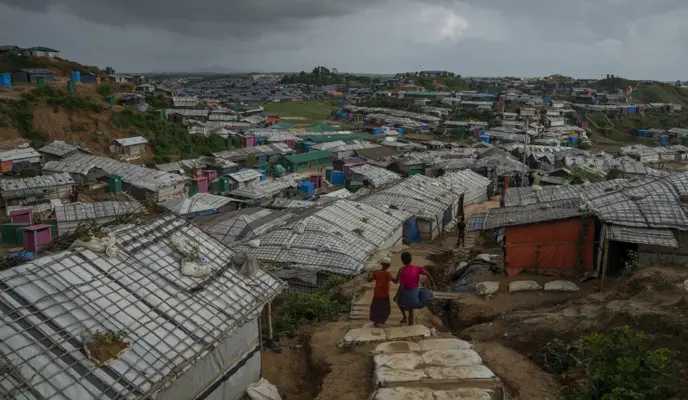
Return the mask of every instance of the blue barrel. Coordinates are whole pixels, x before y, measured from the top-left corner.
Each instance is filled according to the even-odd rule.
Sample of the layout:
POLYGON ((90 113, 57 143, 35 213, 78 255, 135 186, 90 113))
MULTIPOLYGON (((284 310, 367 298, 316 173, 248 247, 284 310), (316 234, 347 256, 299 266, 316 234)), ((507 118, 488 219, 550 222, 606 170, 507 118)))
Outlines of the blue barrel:
POLYGON ((11 74, 9 73, 2 73, 4 74, 0 74, 0 87, 11 87, 11 74))
POLYGON ((72 77, 72 81, 76 83, 82 82, 81 81, 81 75, 80 71, 72 71, 71 75, 72 77))
POLYGON ((334 185, 342 185, 344 184, 346 180, 346 176, 345 172, 341 171, 332 171, 331 176, 331 183, 334 185))
POLYGON ((669 137, 665 135, 659 138, 660 142, 664 144, 668 144, 669 142, 669 137))
POLYGON ((297 187, 299 191, 305 192, 308 196, 313 196, 314 194, 315 185, 313 182, 309 181, 303 181, 299 183, 297 187))
POLYGON ((479 137, 479 141, 482 142, 486 143, 490 143, 490 137, 486 135, 480 135, 479 137))
POLYGON ((310 142, 304 142, 304 152, 309 152, 311 148, 311 146, 315 145, 315 143, 308 141, 310 142))
POLYGON ((404 128, 398 127, 397 129, 396 127, 396 131, 400 134, 404 134, 405 131, 404 128))
POLYGON ((577 144, 578 142, 578 137, 569 137, 569 142, 572 144, 577 144))
POLYGON ((265 144, 265 137, 261 136, 258 136, 257 138, 258 144, 262 145, 265 144))
POLYGON ((551 96, 544 96, 544 99, 543 99, 545 103, 551 103, 551 96))

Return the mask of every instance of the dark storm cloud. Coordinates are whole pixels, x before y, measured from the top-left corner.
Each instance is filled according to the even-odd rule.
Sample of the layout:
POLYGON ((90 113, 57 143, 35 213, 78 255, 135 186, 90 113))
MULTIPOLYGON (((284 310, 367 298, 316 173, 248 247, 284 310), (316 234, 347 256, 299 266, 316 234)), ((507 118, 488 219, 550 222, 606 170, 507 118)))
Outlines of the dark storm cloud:
POLYGON ((213 37, 218 35, 229 34, 240 36, 252 35, 267 31, 299 29, 305 22, 318 18, 344 16, 355 12, 363 6, 369 6, 377 1, 382 2, 387 0, 199 0, 17 0, 2 0, 0 2, 16 8, 21 8, 33 11, 46 12, 55 8, 69 12, 86 20, 116 26, 129 26, 134 25, 161 28, 169 31, 213 37))
POLYGON ((538 76, 560 73, 580 77, 595 77, 609 72, 631 78, 685 79, 683 66, 688 62, 688 2, 675 0, 275 0, 121 0, 0 0, 0 41, 23 46, 42 45, 61 49, 65 57, 91 64, 106 65, 129 71, 164 70, 190 70, 214 65, 243 70, 284 71, 310 70, 316 65, 324 65, 345 71, 386 73, 419 69, 448 69, 464 75, 505 75, 538 76))

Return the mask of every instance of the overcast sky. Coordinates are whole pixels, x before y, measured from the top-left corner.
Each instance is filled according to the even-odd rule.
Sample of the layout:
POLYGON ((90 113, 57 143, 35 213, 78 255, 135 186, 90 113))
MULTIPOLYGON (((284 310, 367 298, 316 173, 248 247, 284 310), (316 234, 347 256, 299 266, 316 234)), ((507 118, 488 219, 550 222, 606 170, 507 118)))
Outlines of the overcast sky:
POLYGON ((349 72, 389 73, 422 69, 444 69, 468 76, 542 76, 557 73, 578 77, 593 78, 608 73, 631 78, 668 80, 685 79, 688 54, 688 0, 478 0, 456 1, 432 0, 26 0, 0 0, 0 41, 25 47, 38 45, 60 49, 63 57, 91 65, 110 66, 122 72, 175 71, 220 67, 240 70, 289 71, 311 70, 317 64, 349 72))

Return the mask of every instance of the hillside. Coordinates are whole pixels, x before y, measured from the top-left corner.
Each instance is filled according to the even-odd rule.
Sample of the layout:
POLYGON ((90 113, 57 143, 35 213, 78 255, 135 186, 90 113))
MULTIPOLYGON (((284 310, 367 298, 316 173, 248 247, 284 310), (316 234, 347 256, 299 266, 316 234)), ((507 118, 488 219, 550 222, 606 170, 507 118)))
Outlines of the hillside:
POLYGON ((685 107, 688 107, 688 89, 669 84, 657 82, 639 84, 640 82, 616 77, 614 78, 604 79, 597 81, 593 87, 598 90, 612 92, 619 90, 626 91, 629 87, 633 88, 630 101, 634 103, 674 103, 681 104, 685 107))
POLYGON ((0 72, 12 72, 26 68, 43 68, 51 70, 57 76, 69 76, 73 70, 84 72, 100 73, 100 68, 93 66, 86 66, 70 60, 62 59, 51 59, 39 57, 22 56, 14 55, 4 55, 0 57, 0 72))
MULTIPOLYGON (((137 111, 134 107, 111 105, 106 101, 106 96, 124 91, 131 88, 105 84, 97 85, 79 84, 75 93, 68 92, 64 81, 57 81, 43 88, 38 88, 32 85, 18 85, 11 88, 0 88, 0 147, 9 148, 14 147, 22 139, 28 140, 34 148, 54 140, 66 140, 80 143, 91 151, 105 156, 109 155, 108 145, 112 139, 142 135, 150 141, 151 151, 142 158, 142 162, 164 162, 177 159, 183 156, 192 157, 226 149, 227 145, 221 137, 213 135, 206 137, 189 135, 186 127, 166 121, 161 121, 151 112, 146 113, 137 111)), ((151 96, 149 103, 160 102, 158 98, 151 96)))

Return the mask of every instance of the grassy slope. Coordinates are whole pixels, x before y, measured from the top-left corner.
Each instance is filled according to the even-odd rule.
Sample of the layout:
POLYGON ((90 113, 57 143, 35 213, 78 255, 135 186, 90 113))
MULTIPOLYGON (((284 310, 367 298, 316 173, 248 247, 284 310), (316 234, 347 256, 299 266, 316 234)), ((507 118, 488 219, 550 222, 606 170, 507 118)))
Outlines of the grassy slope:
POLYGON ((305 102, 292 102, 268 103, 264 105, 265 112, 276 114, 281 117, 286 117, 284 120, 295 125, 311 125, 319 123, 329 119, 332 111, 338 108, 341 108, 341 104, 331 101, 307 101, 305 102), (289 120, 290 117, 297 118, 293 120, 289 120))
POLYGON ((73 70, 84 72, 100 73, 99 67, 87 66, 69 60, 61 59, 52 59, 23 56, 0 56, 0 72, 13 72, 20 69, 27 68, 45 68, 50 70, 60 76, 69 76, 73 70))

